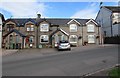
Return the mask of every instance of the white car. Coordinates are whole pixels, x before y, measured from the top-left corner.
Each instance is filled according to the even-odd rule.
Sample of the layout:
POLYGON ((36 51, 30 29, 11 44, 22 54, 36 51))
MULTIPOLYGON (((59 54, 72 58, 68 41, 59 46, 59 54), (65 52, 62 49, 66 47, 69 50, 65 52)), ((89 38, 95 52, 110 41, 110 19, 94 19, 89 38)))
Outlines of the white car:
POLYGON ((64 40, 65 41, 60 41, 58 45, 58 50, 71 50, 71 47, 69 42, 64 40))

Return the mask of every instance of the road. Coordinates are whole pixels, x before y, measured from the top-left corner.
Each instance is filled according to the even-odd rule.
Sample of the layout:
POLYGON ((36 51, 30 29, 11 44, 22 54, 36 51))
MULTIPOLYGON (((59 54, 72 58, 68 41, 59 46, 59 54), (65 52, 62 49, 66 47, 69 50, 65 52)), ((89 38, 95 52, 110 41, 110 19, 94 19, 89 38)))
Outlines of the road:
MULTIPOLYGON (((14 60, 18 58, 16 57, 15 56, 13 61, 6 61, 7 59, 9 60, 10 56, 6 57, 3 57, 2 70, 3 77, 4 76, 80 76, 97 71, 101 69, 109 67, 114 65, 118 63, 118 47, 116 46, 109 46, 107 47, 102 47, 94 49, 87 50, 83 51, 80 51, 80 49, 72 50, 76 52, 66 52, 68 53, 61 52, 61 54, 58 54, 41 57, 32 58, 28 59, 16 60, 14 60)), ((19 54, 16 56, 20 56, 19 54)), ((12 57, 16 55, 11 56, 12 57)))

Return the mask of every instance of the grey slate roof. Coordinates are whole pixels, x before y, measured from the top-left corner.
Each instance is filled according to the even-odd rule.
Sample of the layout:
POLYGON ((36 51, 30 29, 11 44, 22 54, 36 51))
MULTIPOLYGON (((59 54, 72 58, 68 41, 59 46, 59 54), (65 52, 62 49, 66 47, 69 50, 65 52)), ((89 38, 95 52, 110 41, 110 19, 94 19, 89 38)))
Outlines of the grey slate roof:
POLYGON ((14 32, 18 34, 22 37, 26 37, 26 36, 18 31, 19 30, 14 29, 8 32, 8 33, 3 36, 4 37, 8 36, 10 33, 14 32))
POLYGON ((120 6, 103 6, 106 8, 112 11, 113 12, 120 12, 120 6))
MULTIPOLYGON (((73 19, 69 18, 42 18, 38 19, 34 18, 10 18, 12 19, 8 19, 7 18, 6 23, 10 21, 14 22, 15 24, 16 22, 16 25, 21 27, 25 25, 26 22, 30 21, 37 25, 39 25, 39 23, 42 23, 40 22, 45 21, 51 24, 52 25, 58 25, 63 26, 67 26, 67 23, 71 20, 73 19)), ((74 19, 83 25, 88 21, 91 19, 74 19)), ((94 21, 95 21, 95 20, 94 19, 94 21)))

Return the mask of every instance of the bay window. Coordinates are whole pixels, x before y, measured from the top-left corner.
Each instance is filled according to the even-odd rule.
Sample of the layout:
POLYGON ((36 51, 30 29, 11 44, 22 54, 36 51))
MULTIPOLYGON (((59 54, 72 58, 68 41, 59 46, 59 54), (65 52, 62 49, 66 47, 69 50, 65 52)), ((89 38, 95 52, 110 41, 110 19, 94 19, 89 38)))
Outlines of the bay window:
POLYGON ((77 43, 78 38, 77 37, 76 35, 71 35, 69 41, 70 39, 70 43, 77 43))
POLYGON ((41 35, 40 37, 40 41, 41 43, 45 43, 49 42, 49 38, 48 35, 41 35))
POLYGON ((88 43, 95 43, 95 36, 93 35, 88 35, 88 43))

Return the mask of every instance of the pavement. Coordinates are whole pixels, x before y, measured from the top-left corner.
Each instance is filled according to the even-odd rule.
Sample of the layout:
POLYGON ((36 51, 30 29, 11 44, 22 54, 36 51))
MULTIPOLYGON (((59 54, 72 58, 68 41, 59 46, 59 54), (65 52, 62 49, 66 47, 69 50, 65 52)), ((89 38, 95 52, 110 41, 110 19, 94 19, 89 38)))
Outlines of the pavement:
MULTIPOLYGON (((4 49, 0 49, 0 56, 5 56, 9 55, 20 52, 30 53, 33 52, 38 52, 42 54, 40 55, 52 54, 58 52, 57 49, 53 48, 45 48, 41 49, 20 49, 22 50, 14 49, 10 50, 4 49)), ((84 46, 76 47, 72 47, 73 52, 77 50, 77 48, 80 48, 81 51, 84 51, 93 49, 101 47, 112 46, 119 46, 115 44, 104 44, 102 45, 94 45, 90 46, 92 45, 84 46)))
POLYGON ((13 54, 19 51, 17 50, 11 50, 1 49, 0 52, 0 56, 4 56, 13 54))

